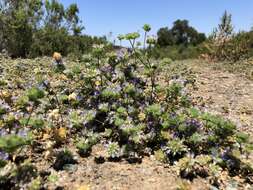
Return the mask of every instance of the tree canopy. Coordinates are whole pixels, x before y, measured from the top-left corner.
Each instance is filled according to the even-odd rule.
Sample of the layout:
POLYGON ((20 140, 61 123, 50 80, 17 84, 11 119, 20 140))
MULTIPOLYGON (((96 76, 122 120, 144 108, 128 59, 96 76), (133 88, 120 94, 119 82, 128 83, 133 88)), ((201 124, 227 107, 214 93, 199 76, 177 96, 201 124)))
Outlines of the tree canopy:
POLYGON ((200 33, 193 27, 189 25, 189 21, 187 20, 176 20, 173 24, 172 28, 170 30, 168 27, 162 28, 160 28, 157 34, 158 38, 158 45, 162 47, 166 46, 177 45, 182 45, 182 44, 186 46, 189 45, 197 45, 204 41, 206 38, 204 33, 200 33))
MULTIPOLYGON (((72 4, 65 8, 62 3, 56 0, 2 0, 0 3, 0 50, 5 49, 13 57, 26 57, 31 56, 50 55, 55 51, 59 51, 64 54, 66 54, 74 51, 81 52, 86 49, 83 47, 91 46, 93 39, 92 37, 82 34, 84 27, 80 18, 79 17, 79 9, 76 4, 72 4)), ((101 38, 100 41, 105 40, 101 38)))

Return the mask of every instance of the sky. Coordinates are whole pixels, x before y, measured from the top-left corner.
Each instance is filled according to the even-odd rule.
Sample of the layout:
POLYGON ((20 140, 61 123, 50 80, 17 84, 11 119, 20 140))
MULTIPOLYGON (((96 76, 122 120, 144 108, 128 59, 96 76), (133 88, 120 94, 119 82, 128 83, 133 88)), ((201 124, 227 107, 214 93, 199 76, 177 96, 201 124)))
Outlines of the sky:
POLYGON ((189 20, 191 26, 195 27, 198 31, 210 34, 214 28, 218 25, 221 17, 225 10, 232 14, 232 18, 235 30, 249 30, 253 25, 253 0, 58 0, 66 6, 72 3, 76 3, 80 10, 79 16, 80 16, 86 29, 84 32, 86 34, 100 36, 107 35, 105 36, 110 37, 109 33, 112 32, 111 41, 119 34, 123 34, 136 31, 142 32, 141 27, 146 23, 150 24, 152 28, 151 34, 156 34, 159 28, 168 26, 171 27, 174 21, 178 19, 185 19, 189 20))

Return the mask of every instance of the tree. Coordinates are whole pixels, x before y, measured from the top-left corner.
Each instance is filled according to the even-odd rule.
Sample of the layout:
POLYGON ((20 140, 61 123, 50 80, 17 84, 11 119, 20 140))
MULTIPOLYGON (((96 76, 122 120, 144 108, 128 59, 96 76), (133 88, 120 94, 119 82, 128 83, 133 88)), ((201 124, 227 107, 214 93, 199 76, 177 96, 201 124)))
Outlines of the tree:
POLYGON ((189 33, 188 29, 189 31, 188 21, 186 20, 176 20, 174 23, 172 28, 171 31, 175 39, 175 43, 178 45, 181 44, 185 44, 185 45, 189 43, 189 39, 187 38, 189 38, 188 31, 189 33))
POLYGON ((167 29, 169 28, 167 27, 163 28, 160 28, 158 32, 157 33, 158 38, 157 40, 157 44, 161 47, 167 46, 174 45, 175 41, 174 37, 171 31, 172 30, 167 29))
POLYGON ((173 26, 171 30, 173 35, 175 39, 175 43, 178 45, 182 44, 184 45, 188 45, 193 44, 191 45, 196 45, 204 41, 205 39, 205 35, 202 33, 198 33, 198 31, 194 28, 190 26, 189 25, 189 21, 185 20, 176 20, 173 25, 173 26))
POLYGON ((4 47, 12 56, 17 57, 26 57, 29 53, 30 48, 32 44, 33 38, 32 40, 33 32, 37 26, 42 14, 42 4, 41 0, 3 0, 1 4, 1 17, 0 15, 2 30, 1 28, 0 35, 5 39, 3 43, 2 41, 4 47))
POLYGON ((222 34, 226 36, 232 35, 233 33, 232 17, 231 13, 230 15, 227 11, 225 11, 221 19, 221 23, 219 24, 218 29, 220 32, 222 34))
POLYGON ((44 55, 51 55, 54 51, 58 51, 65 55, 69 53, 76 53, 80 55, 81 53, 86 51, 95 41, 103 43, 105 42, 105 38, 93 38, 82 34, 83 27, 82 22, 79 17, 79 9, 76 4, 72 4, 66 8, 57 0, 0 0, 0 51, 4 49, 13 57, 34 57, 44 55))
POLYGON ((70 30, 75 35, 80 35, 82 31, 84 28, 84 27, 80 25, 80 20, 78 15, 79 11, 79 9, 77 5, 78 4, 72 4, 66 9, 65 13, 66 12, 65 16, 69 31, 70 30))
POLYGON ((46 0, 45 2, 45 6, 46 12, 44 26, 56 30, 61 28, 63 23, 65 14, 64 10, 64 6, 56 0, 51 0, 53 1, 46 0))
POLYGON ((187 46, 188 45, 193 45, 195 46, 205 41, 206 37, 204 33, 200 33, 194 28, 190 26, 189 27, 189 22, 186 20, 177 20, 173 23, 173 27, 170 29, 166 27, 166 28, 160 28, 157 34, 158 38, 158 45, 162 47, 164 46, 181 45, 187 46))
POLYGON ((219 41, 222 43, 228 41, 233 36, 233 32, 234 28, 232 24, 232 15, 225 11, 222 17, 221 16, 221 21, 217 28, 215 28, 213 34, 211 36, 214 40, 219 41))

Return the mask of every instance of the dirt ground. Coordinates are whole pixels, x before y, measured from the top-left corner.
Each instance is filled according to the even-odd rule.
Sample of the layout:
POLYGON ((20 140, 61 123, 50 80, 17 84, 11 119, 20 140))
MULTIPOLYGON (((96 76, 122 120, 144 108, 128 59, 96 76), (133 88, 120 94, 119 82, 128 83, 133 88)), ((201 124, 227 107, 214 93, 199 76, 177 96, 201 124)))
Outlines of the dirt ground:
POLYGON ((159 190, 163 189, 168 190, 175 190, 184 188, 198 190, 209 189, 209 187, 204 179, 197 178, 192 182, 180 179, 171 166, 162 164, 156 161, 154 157, 144 157, 141 163, 131 164, 123 160, 119 162, 111 162, 107 161, 99 164, 95 162, 95 158, 99 155, 101 155, 102 145, 96 145, 93 149, 91 157, 86 158, 82 158, 77 155, 74 155, 78 161, 78 165, 72 165, 67 169, 60 171, 55 171, 46 160, 42 157, 37 160, 37 166, 41 172, 46 171, 54 180, 48 182, 45 186, 46 189, 66 189, 70 190, 74 189, 81 190, 130 190, 128 189, 137 190, 143 189, 148 190, 159 190))
MULTIPOLYGON (((206 105, 202 106, 208 111, 223 115, 236 123, 239 128, 252 134, 253 134, 253 81, 246 78, 239 74, 235 74, 220 70, 214 70, 212 65, 202 64, 199 62, 197 62, 190 65, 190 66, 196 74, 196 77, 198 90, 193 93, 194 97, 202 101, 206 105)), ((201 101, 197 103, 201 106, 201 101)))

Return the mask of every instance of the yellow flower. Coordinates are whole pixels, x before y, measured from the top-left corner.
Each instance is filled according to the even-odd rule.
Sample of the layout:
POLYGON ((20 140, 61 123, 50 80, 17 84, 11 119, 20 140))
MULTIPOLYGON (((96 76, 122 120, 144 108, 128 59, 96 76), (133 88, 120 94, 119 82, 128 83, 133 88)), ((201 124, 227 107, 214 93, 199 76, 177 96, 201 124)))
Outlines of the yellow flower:
POLYGON ((40 73, 40 69, 39 68, 35 68, 34 71, 35 75, 36 74, 40 73))
POLYGON ((100 86, 101 84, 101 82, 97 80, 95 83, 96 86, 100 86))
POLYGON ((1 94, 3 97, 4 98, 8 98, 12 95, 6 90, 3 90, 1 94))
POLYGON ((0 92, 1 97, 7 102, 8 102, 8 103, 12 101, 11 98, 12 96, 10 92, 6 90, 2 90, 4 91, 0 92))
POLYGON ((66 128, 62 127, 57 130, 57 134, 58 138, 62 140, 66 139, 67 133, 67 132, 66 128))
POLYGON ((69 101, 73 101, 77 100, 77 94, 75 93, 73 93, 69 95, 68 98, 69 101))
POLYGON ((67 80, 68 79, 66 75, 62 74, 59 76, 60 81, 61 80, 67 80))
POLYGON ((142 113, 139 113, 138 117, 140 121, 144 121, 146 117, 145 113, 141 112, 142 113))

